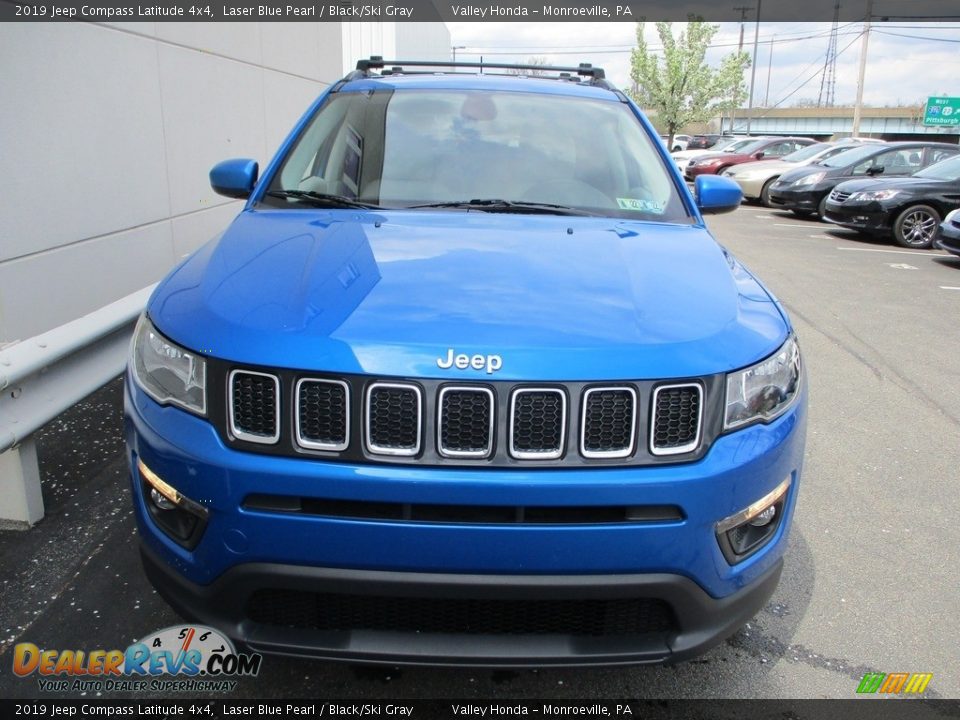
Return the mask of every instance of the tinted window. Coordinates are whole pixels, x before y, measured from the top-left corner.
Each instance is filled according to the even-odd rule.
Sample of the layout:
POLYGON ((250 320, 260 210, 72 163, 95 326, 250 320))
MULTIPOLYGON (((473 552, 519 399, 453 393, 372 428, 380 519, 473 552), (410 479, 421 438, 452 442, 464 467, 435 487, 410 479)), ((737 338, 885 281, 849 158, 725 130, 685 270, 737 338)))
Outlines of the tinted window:
POLYGON ((876 172, 882 169, 883 175, 896 175, 909 174, 922 167, 922 149, 912 148, 914 149, 896 149, 881 153, 855 165, 853 169, 853 175, 862 175, 872 171, 876 172))

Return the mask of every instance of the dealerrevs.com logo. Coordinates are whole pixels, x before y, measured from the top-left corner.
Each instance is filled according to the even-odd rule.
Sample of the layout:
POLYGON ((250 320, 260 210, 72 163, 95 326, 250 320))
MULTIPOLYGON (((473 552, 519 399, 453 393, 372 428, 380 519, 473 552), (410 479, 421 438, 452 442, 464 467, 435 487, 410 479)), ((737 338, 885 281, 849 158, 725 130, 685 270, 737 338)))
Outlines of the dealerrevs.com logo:
POLYGON ((13 670, 18 677, 26 678, 36 674, 40 691, 57 691, 136 692, 148 690, 170 692, 233 691, 238 683, 235 677, 252 677, 258 674, 262 658, 259 654, 238 654, 231 641, 215 629, 198 625, 168 627, 139 640, 125 649, 64 650, 42 649, 31 643, 19 643, 14 647, 13 670))

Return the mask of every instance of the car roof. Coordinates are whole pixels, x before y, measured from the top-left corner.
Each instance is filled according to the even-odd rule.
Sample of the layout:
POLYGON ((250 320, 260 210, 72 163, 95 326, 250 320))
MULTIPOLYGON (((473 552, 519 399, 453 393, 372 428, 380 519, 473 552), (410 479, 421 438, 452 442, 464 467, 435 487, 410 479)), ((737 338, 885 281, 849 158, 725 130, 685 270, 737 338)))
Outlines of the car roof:
POLYGON ((377 89, 389 88, 393 90, 416 89, 457 90, 481 90, 521 92, 594 98, 618 102, 624 99, 621 92, 596 85, 575 81, 559 80, 554 77, 536 77, 496 74, 456 73, 405 74, 396 73, 384 76, 374 75, 352 79, 345 79, 339 90, 345 92, 362 92, 377 89))

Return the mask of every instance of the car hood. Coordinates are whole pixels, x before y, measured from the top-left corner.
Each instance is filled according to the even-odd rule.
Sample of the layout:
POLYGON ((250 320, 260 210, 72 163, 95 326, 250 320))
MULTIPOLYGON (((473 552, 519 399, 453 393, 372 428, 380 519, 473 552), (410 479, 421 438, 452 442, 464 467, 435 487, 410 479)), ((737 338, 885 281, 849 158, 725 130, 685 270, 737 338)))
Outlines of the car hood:
POLYGON ((723 372, 750 364, 773 352, 787 336, 786 321, 763 287, 713 240, 704 227, 591 218, 442 211, 248 210, 241 213, 223 235, 197 251, 159 285, 147 308, 159 330, 188 348, 232 361, 271 366, 410 377, 568 380, 682 377, 723 372), (456 354, 501 355, 503 368, 492 378, 483 370, 438 367, 451 348, 456 354))
POLYGON ((824 172, 824 179, 835 178, 844 174, 847 168, 830 168, 822 165, 812 164, 799 167, 794 166, 793 169, 786 171, 781 174, 779 179, 781 183, 790 183, 812 174, 824 172))
MULTIPOLYGON (((905 177, 898 177, 894 178, 861 178, 854 180, 849 180, 838 184, 837 189, 848 193, 886 189, 922 191, 929 189, 941 189, 947 185, 951 185, 950 181, 927 178, 905 177)), ((953 185, 959 185, 955 181, 953 185)))
POLYGON ((740 164, 735 167, 728 170, 728 174, 732 177, 740 177, 753 174, 770 176, 800 167, 799 163, 787 162, 780 160, 760 160, 740 164))

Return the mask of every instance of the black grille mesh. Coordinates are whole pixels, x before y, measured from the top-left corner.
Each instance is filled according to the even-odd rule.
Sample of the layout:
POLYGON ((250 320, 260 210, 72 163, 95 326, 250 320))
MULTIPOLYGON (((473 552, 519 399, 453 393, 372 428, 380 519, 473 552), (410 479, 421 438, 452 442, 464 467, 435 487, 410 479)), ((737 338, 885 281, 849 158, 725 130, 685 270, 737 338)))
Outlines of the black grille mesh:
POLYGON ((299 387, 298 407, 299 413, 299 428, 300 436, 303 440, 324 445, 341 447, 347 444, 347 393, 345 387, 336 383, 312 381, 303 381, 299 387))
POLYGON ((554 600, 452 599, 430 597, 392 597, 328 594, 282 589, 260 589, 252 595, 247 606, 247 615, 255 622, 268 625, 327 631, 378 630, 417 633, 454 633, 492 635, 549 634, 599 637, 665 632, 675 628, 672 611, 664 601, 649 598, 554 600))
POLYGON ((634 422, 634 394, 626 389, 605 389, 592 391, 586 398, 586 404, 584 412, 583 449, 589 452, 614 452, 627 450, 631 447, 634 422))
POLYGON ((370 390, 369 401, 369 441, 370 447, 412 451, 417 449, 419 425, 419 394, 415 389, 408 387, 376 386, 370 390))
POLYGON ((657 391, 654 412, 653 447, 662 450, 682 447, 694 442, 698 435, 698 421, 701 399, 700 389, 696 386, 666 387, 657 391))
POLYGON ((492 445, 491 430, 491 421, 493 405, 490 393, 483 390, 467 390, 454 389, 444 392, 441 405, 440 432, 441 449, 445 451, 480 453, 486 454, 492 445))
POLYGON ((271 376, 239 372, 233 375, 232 385, 233 395, 233 422, 236 429, 247 434, 270 438, 276 434, 277 406, 275 379, 271 376))
POLYGON ((557 392, 535 391, 521 391, 514 396, 514 409, 512 442, 514 451, 526 453, 555 453, 561 450, 564 417, 563 396, 557 392))

